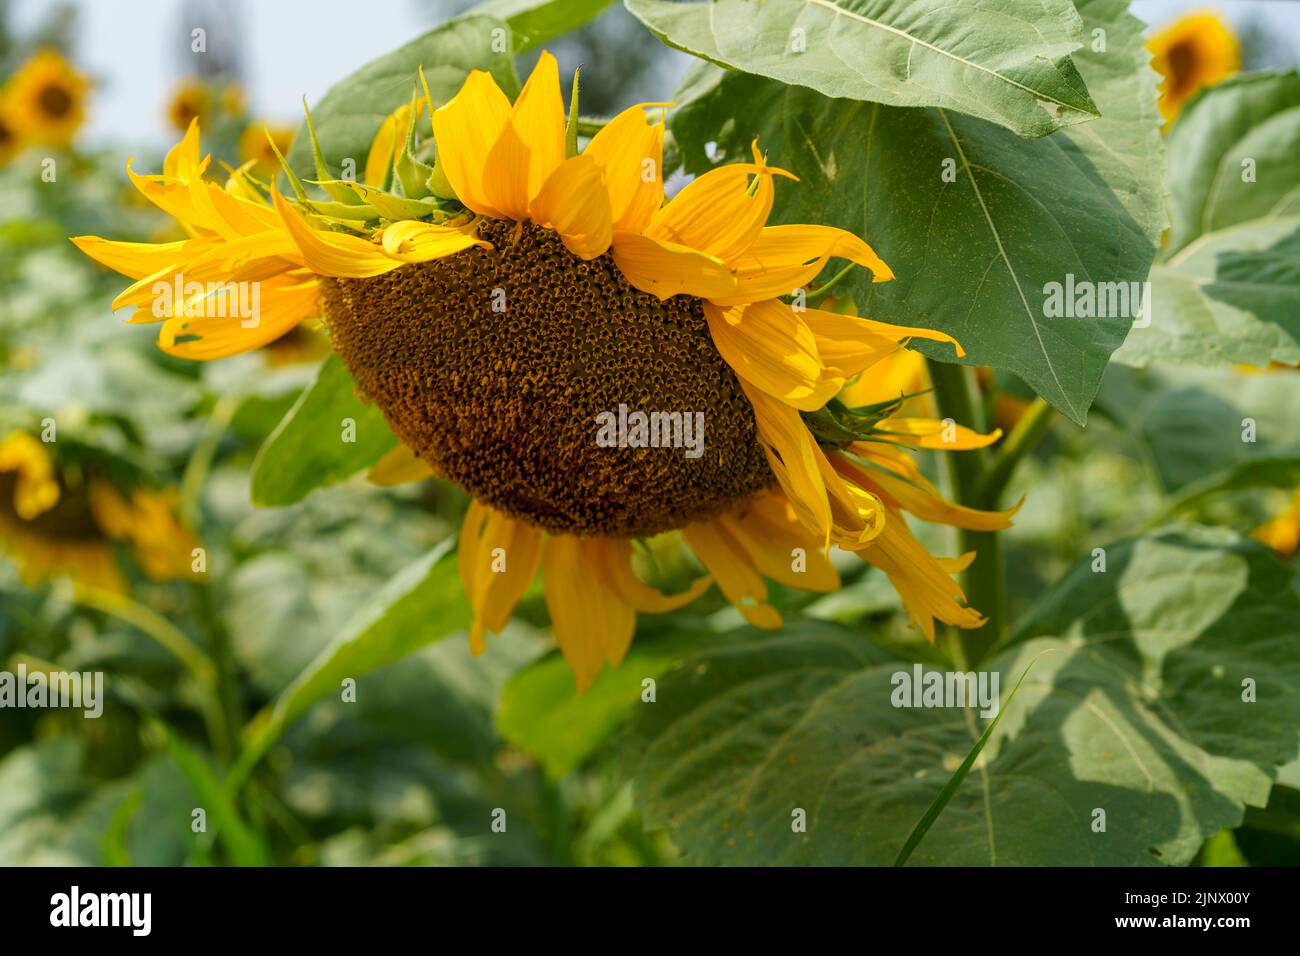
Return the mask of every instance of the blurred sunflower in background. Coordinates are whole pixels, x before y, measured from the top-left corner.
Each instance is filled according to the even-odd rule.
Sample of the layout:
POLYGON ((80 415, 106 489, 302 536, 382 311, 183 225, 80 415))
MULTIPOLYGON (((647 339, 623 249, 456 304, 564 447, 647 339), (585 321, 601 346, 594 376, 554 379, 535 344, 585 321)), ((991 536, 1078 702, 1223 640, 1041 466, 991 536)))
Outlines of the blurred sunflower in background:
POLYGON ((207 85, 197 77, 187 77, 177 83, 168 99, 165 110, 168 123, 172 127, 181 131, 188 129, 196 120, 206 121, 211 107, 211 96, 207 85))
POLYGON ((1166 123, 1172 123, 1186 102, 1203 88, 1220 82, 1239 71, 1241 63, 1240 43, 1231 26, 1216 12, 1205 10, 1186 15, 1153 34, 1146 43, 1152 54, 1152 66, 1161 76, 1159 106, 1166 123))
POLYGON ((293 127, 281 124, 269 124, 253 123, 248 125, 240 135, 237 146, 238 157, 241 164, 252 164, 248 169, 251 173, 265 178, 274 174, 279 169, 279 160, 276 150, 282 156, 287 155, 292 144, 295 131, 293 127))
POLYGON ((21 147, 21 142, 7 114, 7 110, 5 106, 3 92, 0 90, 0 167, 5 166, 21 147))
POLYGON ((1294 492, 1288 505, 1272 519, 1255 529, 1252 536, 1273 549, 1281 556, 1288 557, 1300 551, 1300 488, 1294 492))
POLYGON ((141 484, 129 488, 119 487, 109 476, 109 469, 58 461, 50 452, 50 447, 25 430, 13 430, 0 443, 0 548, 16 562, 23 582, 31 586, 56 577, 71 577, 77 584, 126 594, 128 582, 117 559, 116 545, 125 545, 146 577, 159 583, 189 576, 196 538, 177 515, 177 491, 173 488, 154 488, 141 484))
POLYGON ((85 118, 89 80, 55 50, 47 49, 36 53, 20 66, 6 85, 4 92, 3 122, 11 131, 11 138, 64 147, 72 140, 85 118))
MULTIPOLYGON (((514 105, 486 72, 472 71, 457 96, 436 111, 426 89, 436 155, 416 138, 417 98, 391 115, 375 136, 362 183, 329 178, 310 126, 319 182, 330 200, 312 200, 289 172, 296 199, 287 200, 243 166, 223 187, 205 180, 196 122, 167 156, 162 175, 129 174, 141 193, 181 222, 192 239, 145 245, 81 236, 73 240, 85 254, 137 281, 114 300, 137 322, 162 322, 159 347, 181 357, 208 360, 261 347, 320 315, 360 394, 379 407, 403 445, 372 472, 384 484, 437 474, 473 497, 460 534, 459 568, 475 617, 469 638, 476 652, 505 624, 539 568, 556 638, 581 690, 628 651, 638 612, 661 613, 690 603, 714 583, 753 625, 775 629, 783 620, 768 600, 767 579, 808 591, 834 591, 840 581, 828 553, 834 544, 884 571, 922 631, 933 641, 936 620, 967 629, 984 623, 952 577, 974 558, 934 558, 912 534, 904 515, 981 531, 1008 527, 1012 512, 977 511, 947 502, 920 472, 908 448, 975 449, 997 440, 946 421, 901 415, 905 383, 919 360, 903 350, 913 337, 959 345, 943 333, 785 302, 837 257, 867 268, 879 283, 893 274, 862 238, 821 225, 767 225, 777 178, 796 180, 753 147, 753 162, 721 166, 693 180, 666 203, 662 179, 663 129, 640 104, 617 115, 578 151, 576 128, 567 126, 556 60, 544 52, 514 105), (706 571, 681 593, 663 594, 634 570, 635 542, 676 534, 706 571), (611 447, 597 439, 601 418, 630 411, 676 414, 676 447, 611 447), (846 385, 871 380, 886 361, 902 364, 897 382, 859 406, 837 398, 846 385), (261 320, 244 324, 226 307, 239 282, 261 282, 261 320), (682 453, 683 428, 699 412, 708 431, 697 456, 682 453), (159 289, 181 274, 196 290, 179 298, 159 289)), ((642 426, 619 422, 619 443, 642 426)))

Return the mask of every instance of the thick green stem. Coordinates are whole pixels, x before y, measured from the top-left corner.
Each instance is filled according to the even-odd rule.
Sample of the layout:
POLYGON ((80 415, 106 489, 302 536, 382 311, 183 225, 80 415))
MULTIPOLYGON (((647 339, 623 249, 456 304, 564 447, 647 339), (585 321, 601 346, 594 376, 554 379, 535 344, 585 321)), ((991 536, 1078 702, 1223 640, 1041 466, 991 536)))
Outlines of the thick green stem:
MULTIPOLYGON (((982 628, 959 633, 960 655, 954 654, 955 663, 968 667, 976 665, 1005 632, 1007 624, 1005 570, 1000 538, 996 532, 981 532, 958 529, 960 553, 975 552, 976 558, 964 573, 963 584, 968 603, 988 619, 982 628)), ((960 424, 981 431, 986 429, 977 401, 972 369, 961 365, 929 361, 929 371, 940 413, 960 424)), ((979 508, 978 495, 986 475, 988 456, 983 449, 953 452, 944 456, 948 473, 952 497, 961 504, 979 508)))
POLYGON ((1040 397, 1035 399, 1024 412, 1007 437, 1001 444, 989 462, 988 467, 977 490, 976 499, 980 506, 986 509, 993 509, 999 507, 1001 496, 1020 462, 1039 442, 1051 424, 1054 412, 1051 406, 1040 397))

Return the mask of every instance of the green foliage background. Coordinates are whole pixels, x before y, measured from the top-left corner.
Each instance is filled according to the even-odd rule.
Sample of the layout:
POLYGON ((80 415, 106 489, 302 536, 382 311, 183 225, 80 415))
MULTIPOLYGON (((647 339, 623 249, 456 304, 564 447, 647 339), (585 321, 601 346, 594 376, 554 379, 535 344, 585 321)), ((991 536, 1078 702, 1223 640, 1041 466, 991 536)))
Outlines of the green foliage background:
MULTIPOLYGON (((488 69, 511 94, 539 48, 575 45, 595 61, 632 63, 655 38, 696 58, 674 98, 669 153, 679 178, 746 154, 753 137, 801 183, 779 189, 775 221, 834 223, 867 237, 900 277, 879 287, 856 275, 846 284, 864 315, 953 333, 969 355, 928 347, 941 411, 983 428, 1004 398, 1034 399, 1024 458, 975 453, 946 477, 962 500, 990 506, 1028 496, 1013 529, 977 546, 983 563, 1006 561, 1005 638, 990 645, 923 642, 882 575, 846 561, 842 591, 822 597, 773 588, 787 628, 754 632, 715 594, 676 614, 642 618, 630 656, 578 697, 535 588, 483 657, 470 655, 453 537, 467 501, 445 483, 378 489, 359 477, 396 443, 379 413, 359 402, 338 358, 274 366, 261 354, 201 366, 174 361, 106 316, 120 282, 77 254, 65 237, 89 233, 147 240, 159 222, 129 198, 115 151, 61 153, 58 188, 41 183, 30 155, 0 170, 0 427, 58 419, 61 437, 178 488, 208 552, 210 573, 201 584, 152 584, 137 575, 124 605, 90 605, 65 585, 24 587, 11 564, 0 564, 0 670, 24 661, 108 673, 109 700, 100 721, 61 711, 0 711, 0 864, 455 865, 890 864, 987 726, 974 710, 896 709, 888 701, 895 671, 977 665, 1020 691, 909 860, 926 865, 1162 865, 1300 862, 1300 582, 1296 567, 1248 537, 1300 487, 1300 373, 1245 374, 1233 364, 1300 363, 1300 82, 1294 72, 1247 72, 1199 96, 1163 135, 1142 30, 1123 0, 958 3, 867 0, 669 2, 665 0, 487 0, 345 78, 312 110, 328 164, 363 155, 381 118, 408 98, 415 67, 424 65, 436 101, 451 97, 470 68, 488 69), (1130 330, 1131 319, 1043 320, 1037 290, 1068 271, 1081 280, 1152 282, 1151 324, 1130 330), (341 418, 357 421, 356 444, 336 440, 341 418), (1259 169, 1249 185, 1234 174, 1246 155, 1259 169), (807 811, 807 832, 791 831, 794 808, 807 811), (1106 833, 1090 828, 1096 807, 1107 811, 1106 833), (967 365, 994 370, 977 389, 967 365), (796 28, 809 52, 789 49, 796 28)), ((629 104, 595 83, 584 71, 584 103, 601 115, 629 104)), ((302 178, 315 178, 311 152, 300 134, 288 159, 302 178)), ((927 544, 949 554, 958 543, 927 527, 927 544)))

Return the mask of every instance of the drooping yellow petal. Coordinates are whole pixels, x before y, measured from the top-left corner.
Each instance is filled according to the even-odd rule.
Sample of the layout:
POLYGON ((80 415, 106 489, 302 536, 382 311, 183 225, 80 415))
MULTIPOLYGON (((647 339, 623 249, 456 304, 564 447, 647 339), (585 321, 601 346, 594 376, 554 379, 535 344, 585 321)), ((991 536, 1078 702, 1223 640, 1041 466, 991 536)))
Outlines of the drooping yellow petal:
POLYGON ((738 287, 735 293, 716 302, 721 305, 733 305, 793 294, 815 278, 831 258, 843 258, 869 269, 875 282, 889 281, 895 275, 868 244, 852 233, 830 226, 793 224, 764 227, 743 253, 730 262, 737 277, 738 287))
POLYGON ((612 239, 612 229, 610 203, 601 168, 585 154, 565 160, 547 180, 529 208, 532 221, 558 232, 566 247, 581 259, 588 260, 598 257, 609 249, 612 239))
POLYGON ((97 262, 119 273, 135 279, 140 279, 162 270, 171 269, 203 240, 185 240, 163 243, 144 243, 112 241, 93 236, 78 236, 70 240, 80 251, 97 262))
POLYGON ((712 585, 712 579, 707 575, 699 577, 684 591, 669 595, 662 593, 645 582, 634 572, 631 561, 633 553, 632 543, 625 539, 598 538, 590 540, 589 545, 594 554, 599 555, 602 568, 606 571, 608 582, 621 597, 638 612, 649 613, 667 613, 692 603, 712 585))
POLYGON ((284 224, 299 251, 304 265, 320 276, 364 278, 383 274, 402 265, 401 261, 386 254, 378 245, 356 236, 312 229, 303 219, 277 192, 272 198, 284 224))
POLYGON ((432 466, 417 456, 409 446, 399 442, 397 446, 383 456, 367 473, 367 482, 384 487, 400 485, 435 477, 436 473, 432 466))
POLYGON ((458 562, 465 594, 475 614, 470 633, 471 648, 476 655, 486 650, 485 636, 489 632, 496 633, 505 627, 516 605, 534 577, 541 556, 543 535, 540 530, 473 500, 467 510, 458 544, 458 562))
POLYGON ((958 357, 966 355, 961 345, 950 335, 936 330, 894 325, 857 316, 853 316, 816 309, 807 309, 803 314, 814 332, 824 328, 831 334, 839 333, 846 336, 856 329, 863 334, 874 334, 903 342, 913 337, 952 344, 958 357))
POLYGON ((437 162, 461 202, 476 213, 496 218, 507 218, 489 200, 484 189, 483 176, 489 154, 497 142, 511 114, 511 103, 488 72, 473 70, 469 75, 457 95, 433 113, 432 126, 437 148, 437 162))
POLYGON ((259 290, 260 305, 255 315, 244 316, 241 312, 247 293, 234 286, 228 296, 205 297, 196 307, 200 314, 186 316, 184 304, 175 316, 164 321, 159 333, 158 346, 163 352, 185 359, 203 361, 222 358, 259 348, 282 337, 305 319, 320 315, 319 289, 314 278, 300 283, 286 278, 260 283, 259 290))
POLYGON ((542 559, 545 599, 557 641, 566 660, 574 673, 578 691, 584 692, 607 663, 618 665, 630 644, 635 628, 635 610, 609 583, 604 565, 603 549, 594 540, 554 534, 545 540, 542 559))
POLYGON ((476 237, 472 232, 465 229, 415 220, 403 220, 386 227, 382 234, 382 248, 387 255, 404 263, 418 263, 446 257, 476 245, 482 248, 491 248, 491 244, 476 237))
POLYGON ((727 311, 705 302, 704 311, 714 343, 719 352, 737 374, 752 385, 800 410, 811 411, 821 408, 843 385, 844 377, 827 376, 812 332, 792 308, 779 300, 767 300, 727 311))
POLYGON ((565 159, 565 117, 556 59, 548 52, 543 51, 497 139, 486 157, 482 172, 484 193, 489 202, 507 218, 521 221, 528 218, 530 201, 541 191, 543 185, 565 159))
POLYGON ((665 299, 677 294, 685 294, 707 299, 726 294, 735 288, 735 280, 725 263, 717 258, 677 244, 630 233, 615 232, 612 241, 613 260, 630 284, 639 289, 665 299))
POLYGON ((895 417, 882 420, 875 427, 889 441, 913 446, 938 450, 966 450, 982 448, 992 444, 1000 438, 1002 433, 1000 429, 994 429, 991 433, 981 434, 951 421, 923 418, 895 417))
POLYGON ((850 450, 874 467, 865 467, 841 455, 833 459, 836 468, 856 483, 874 491, 889 503, 928 522, 941 523, 970 530, 988 531, 1001 530, 1011 526, 1011 519, 1019 509, 1020 503, 1005 511, 988 511, 960 505, 947 500, 922 473, 910 456, 896 448, 875 443, 861 442, 851 446, 850 450))
POLYGON ((741 378, 740 383, 754 409, 757 429, 771 468, 779 483, 806 526, 820 539, 823 549, 829 545, 832 522, 832 516, 815 440, 804 424, 796 409, 750 385, 741 378))
POLYGON ((801 523, 789 502, 781 492, 773 490, 758 495, 716 520, 746 552, 764 576, 801 590, 827 592, 836 590, 840 583, 838 572, 828 558, 820 549, 818 543, 801 523))
POLYGON ((662 123, 652 124, 646 118, 645 107, 661 104, 641 104, 625 110, 598 131, 581 154, 594 160, 603 169, 614 230, 641 234, 664 199, 662 172, 664 127, 662 123))
POLYGON ((751 625, 766 629, 776 629, 782 626, 782 617, 767 601, 767 588, 763 577, 744 546, 734 538, 728 529, 718 520, 693 523, 682 530, 682 535, 696 556, 714 577, 723 593, 751 625))
POLYGON ((870 546, 857 552, 861 558, 879 568, 885 573, 902 599, 906 610, 932 643, 935 638, 935 619, 960 628, 978 628, 987 620, 975 609, 965 606, 964 594, 949 570, 957 566, 951 559, 938 559, 931 555, 911 533, 901 512, 891 511, 881 534, 870 546))
POLYGON ((770 213, 774 198, 773 174, 779 174, 796 180, 792 173, 767 166, 754 142, 754 164, 730 164, 711 170, 689 183, 668 203, 653 214, 644 235, 705 252, 730 264, 744 254, 759 235, 770 213), (754 186, 750 186, 750 176, 756 179, 754 186))

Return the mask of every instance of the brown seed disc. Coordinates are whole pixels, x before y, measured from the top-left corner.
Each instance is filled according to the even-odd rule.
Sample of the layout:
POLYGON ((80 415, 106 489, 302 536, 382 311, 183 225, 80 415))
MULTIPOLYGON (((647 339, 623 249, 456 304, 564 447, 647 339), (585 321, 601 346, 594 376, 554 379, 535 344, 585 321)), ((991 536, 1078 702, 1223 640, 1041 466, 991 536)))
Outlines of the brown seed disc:
POLYGON ((552 230, 491 220, 480 231, 495 249, 473 249, 446 259, 406 266, 372 279, 322 279, 325 313, 334 346, 354 377, 359 393, 376 403, 397 435, 440 473, 486 504, 555 533, 620 537, 647 536, 715 516, 774 480, 757 439, 754 413, 735 376, 714 346, 698 299, 679 295, 664 301, 631 287, 608 254, 586 263, 569 252, 552 230), (630 412, 704 413, 703 455, 690 459, 683 447, 600 447, 598 415, 618 412, 621 404, 630 412))

